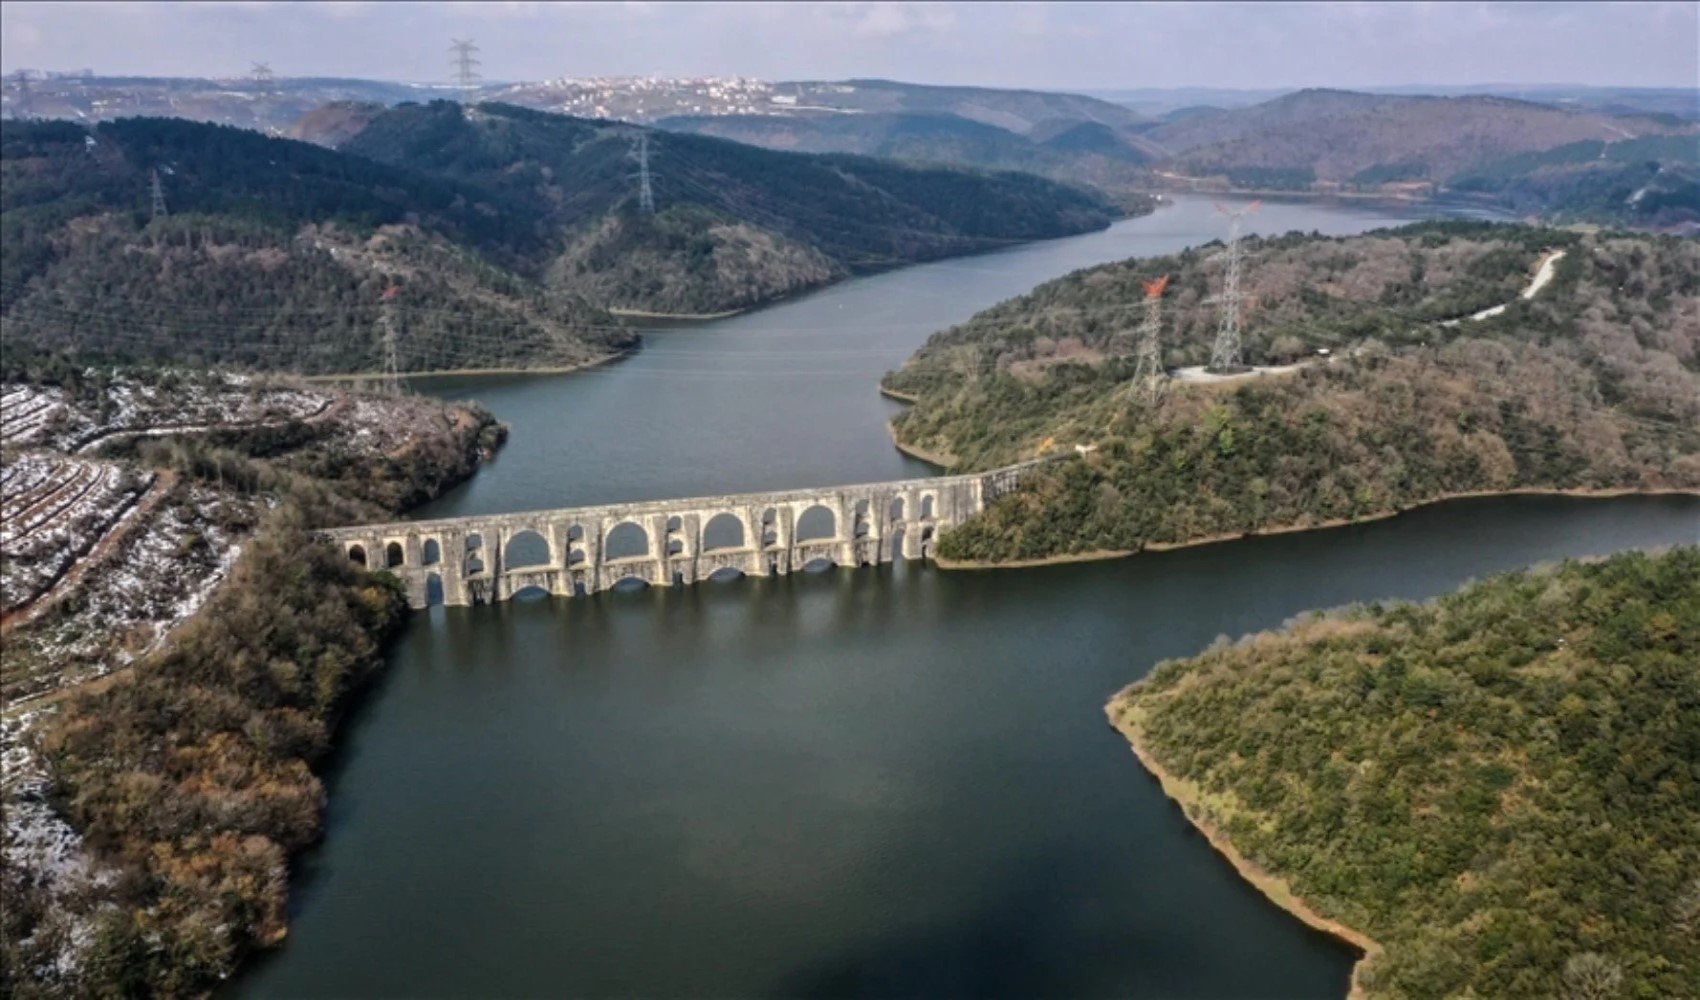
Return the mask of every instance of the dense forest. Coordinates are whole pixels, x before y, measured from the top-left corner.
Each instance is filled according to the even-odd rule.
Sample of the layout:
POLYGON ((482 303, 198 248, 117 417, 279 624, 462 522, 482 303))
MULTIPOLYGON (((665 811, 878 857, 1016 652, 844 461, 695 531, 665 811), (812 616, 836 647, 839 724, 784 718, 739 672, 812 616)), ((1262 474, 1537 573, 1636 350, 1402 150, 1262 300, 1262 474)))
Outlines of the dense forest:
POLYGON ((1087 269, 1051 282, 937 335, 885 385, 917 403, 894 422, 898 439, 967 469, 989 468, 1071 445, 1096 446, 1079 461, 1057 464, 940 542, 940 554, 956 559, 1009 560, 1091 551, 1134 551, 1144 546, 1381 515, 1450 494, 1523 488, 1638 489, 1700 487, 1700 244, 1668 237, 1594 236, 1538 228, 1444 221, 1344 239, 1294 235, 1249 243, 1245 290, 1254 298, 1245 337, 1251 362, 1304 362, 1297 370, 1222 384, 1172 382, 1156 402, 1136 391, 1131 354, 1144 280, 1171 274, 1162 330, 1167 365, 1202 363, 1218 317, 1208 298, 1219 277, 1205 249, 1087 269), (1560 249, 1553 280, 1531 300, 1518 296, 1545 254, 1560 249), (1477 320, 1459 317, 1508 301, 1505 312, 1477 320))
POLYGON ((1380 946, 1355 976, 1366 997, 1663 998, 1700 996, 1700 772, 1700 549, 1680 548, 1661 555, 1630 554, 1495 577, 1424 605, 1380 604, 1308 616, 1279 631, 1219 645, 1191 660, 1166 663, 1110 702, 1109 717, 1160 770, 1190 817, 1225 836, 1235 851, 1287 886, 1316 913, 1368 935, 1380 946))
MULTIPOLYGON (((506 433, 481 407, 411 399, 382 401, 407 425, 377 461, 324 422, 299 421, 205 435, 135 438, 105 453, 180 476, 180 481, 240 502, 198 503, 186 514, 243 537, 241 556, 205 606, 174 633, 173 640, 107 685, 95 684, 67 699, 41 725, 40 745, 52 772, 54 805, 83 835, 83 849, 99 863, 98 873, 71 892, 49 893, 13 865, 3 871, 6 902, 0 923, 0 993, 21 997, 205 996, 251 949, 276 945, 285 935, 289 856, 320 837, 325 791, 316 771, 329 749, 337 720, 364 681, 382 665, 381 645, 406 612, 400 584, 386 574, 363 573, 313 530, 327 524, 375 518, 433 497, 469 475, 506 433)), ((52 358, 35 358, 20 375, 80 395, 99 390, 52 358)), ((172 378, 176 375, 130 370, 131 378, 172 378)))
POLYGON ((400 106, 377 116, 340 149, 477 188, 513 205, 551 234, 544 268, 551 289, 581 292, 607 307, 668 312, 711 312, 740 308, 847 274, 1034 239, 1079 233, 1107 225, 1115 211, 1099 194, 1030 175, 908 165, 856 156, 783 153, 704 136, 659 132, 621 123, 575 118, 495 103, 468 108, 451 102, 400 106), (642 212, 635 172, 640 154, 649 162, 655 212, 642 212))
POLYGON ((704 137, 653 134, 649 142, 656 212, 641 210, 633 153, 642 129, 496 105, 472 108, 441 101, 378 113, 339 151, 233 128, 171 119, 127 119, 93 125, 8 120, 0 129, 0 249, 5 257, 0 302, 8 342, 44 345, 87 359, 215 364, 312 373, 383 371, 392 341, 398 370, 582 365, 635 347, 636 335, 607 311, 711 312, 748 307, 863 270, 1103 227, 1116 211, 1096 194, 1032 176, 911 167, 870 159, 777 153, 704 137))
POLYGON ((317 373, 382 370, 385 336, 393 335, 400 370, 574 364, 601 359, 635 345, 635 336, 602 310, 571 294, 548 290, 504 267, 534 258, 542 241, 535 224, 494 208, 474 189, 309 145, 230 128, 168 119, 128 119, 88 128, 68 123, 6 122, 0 128, 0 250, 5 258, 0 300, 8 343, 45 345, 85 358, 227 365, 317 373), (156 178, 166 214, 154 216, 151 196, 156 178))

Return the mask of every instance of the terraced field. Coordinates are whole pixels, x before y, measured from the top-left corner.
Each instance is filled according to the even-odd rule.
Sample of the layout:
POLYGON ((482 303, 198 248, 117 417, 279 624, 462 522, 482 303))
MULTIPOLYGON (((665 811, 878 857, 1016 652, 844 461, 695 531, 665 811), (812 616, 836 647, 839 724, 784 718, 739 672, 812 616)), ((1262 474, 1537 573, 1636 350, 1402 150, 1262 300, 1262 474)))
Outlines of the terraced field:
POLYGON ((116 464, 38 453, 21 456, 0 467, 0 613, 10 614, 19 611, 43 595, 83 556, 96 546, 134 506, 153 479, 152 474, 136 473, 116 464))

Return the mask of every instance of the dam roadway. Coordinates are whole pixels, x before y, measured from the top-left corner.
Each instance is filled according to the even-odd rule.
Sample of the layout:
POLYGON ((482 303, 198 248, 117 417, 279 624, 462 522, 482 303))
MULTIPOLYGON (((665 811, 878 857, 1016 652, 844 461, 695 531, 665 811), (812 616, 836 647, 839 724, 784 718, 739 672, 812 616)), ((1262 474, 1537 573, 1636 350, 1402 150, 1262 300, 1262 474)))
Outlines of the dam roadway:
POLYGON ((787 574, 822 561, 849 568, 930 557, 938 534, 965 521, 1017 487, 1023 475, 1053 459, 1043 459, 980 473, 858 485, 626 503, 347 527, 324 531, 358 566, 391 572, 402 580, 411 607, 424 609, 437 601, 455 607, 504 601, 531 587, 559 596, 590 595, 634 579, 650 585, 693 584, 725 570, 758 577, 787 574))

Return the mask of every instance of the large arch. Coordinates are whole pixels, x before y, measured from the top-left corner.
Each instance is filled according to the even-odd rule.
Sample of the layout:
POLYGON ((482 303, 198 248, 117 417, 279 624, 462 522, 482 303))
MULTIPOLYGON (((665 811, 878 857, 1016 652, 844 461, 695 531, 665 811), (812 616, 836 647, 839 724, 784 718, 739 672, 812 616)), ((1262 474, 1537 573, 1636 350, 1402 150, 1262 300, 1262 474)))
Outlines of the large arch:
POLYGON ((703 526, 701 547, 704 552, 728 549, 740 549, 746 546, 745 529, 742 519, 730 512, 721 512, 709 519, 703 526))
POLYGON ((507 540, 502 559, 503 565, 506 569, 514 569, 550 565, 552 561, 549 544, 542 534, 532 529, 524 529, 513 534, 507 540))
POLYGON ((609 560, 650 555, 650 542, 648 533, 642 525, 632 521, 624 521, 609 529, 603 548, 603 559, 609 560))
POLYGON ((823 505, 815 504, 802 511, 796 522, 793 535, 793 543, 837 538, 837 516, 831 509, 823 505))

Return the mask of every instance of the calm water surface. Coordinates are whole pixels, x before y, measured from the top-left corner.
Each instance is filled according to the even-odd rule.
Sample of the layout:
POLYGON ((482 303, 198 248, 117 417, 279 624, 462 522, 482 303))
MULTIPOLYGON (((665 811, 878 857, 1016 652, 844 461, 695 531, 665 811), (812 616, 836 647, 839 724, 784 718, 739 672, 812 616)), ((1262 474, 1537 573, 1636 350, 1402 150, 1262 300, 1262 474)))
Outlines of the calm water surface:
MULTIPOLYGON (((327 844, 303 858, 289 944, 232 987, 233 996, 1117 996, 1219 998, 1342 996, 1353 954, 1286 917, 1242 884, 1165 799, 1102 717, 1103 701, 1163 658, 1193 653, 1216 637, 1269 627, 1306 608, 1386 597, 1430 597, 1477 575, 1568 555, 1700 540, 1700 501, 1678 497, 1595 501, 1516 498, 1457 503, 1370 525, 1087 565, 956 575, 911 565, 416 614, 391 656, 391 668, 350 723, 332 775, 327 844)), ((1206 202, 1189 200, 1102 233, 861 279, 749 316, 652 332, 642 356, 592 374, 422 382, 429 391, 481 399, 515 428, 510 447, 472 482, 421 513, 440 515, 859 481, 927 473, 889 447, 883 424, 897 408, 873 394, 875 380, 934 331, 1042 280, 1094 263, 1206 242, 1221 229, 1206 202)), ((1347 233, 1399 220, 1362 209, 1266 204, 1257 227, 1347 233)))

